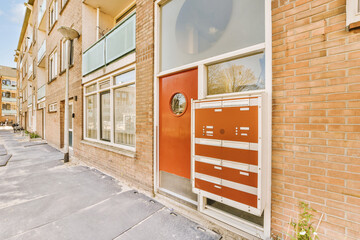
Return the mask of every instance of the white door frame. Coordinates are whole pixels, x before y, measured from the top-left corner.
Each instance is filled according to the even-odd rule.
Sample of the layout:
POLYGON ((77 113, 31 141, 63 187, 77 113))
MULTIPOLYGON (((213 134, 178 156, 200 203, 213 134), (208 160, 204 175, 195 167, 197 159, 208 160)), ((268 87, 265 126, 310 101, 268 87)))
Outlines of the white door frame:
POLYGON ((73 101, 69 101, 69 110, 71 109, 72 114, 70 115, 69 116, 70 120, 71 118, 72 125, 71 123, 71 128, 69 128, 69 134, 70 132, 72 133, 71 146, 69 144, 69 148, 73 149, 74 141, 74 130, 73 132, 74 126, 74 121, 72 116, 74 112, 74 106, 73 101))
POLYGON ((42 110, 42 122, 43 120, 42 125, 43 135, 43 139, 46 139, 46 109, 45 106, 42 110))

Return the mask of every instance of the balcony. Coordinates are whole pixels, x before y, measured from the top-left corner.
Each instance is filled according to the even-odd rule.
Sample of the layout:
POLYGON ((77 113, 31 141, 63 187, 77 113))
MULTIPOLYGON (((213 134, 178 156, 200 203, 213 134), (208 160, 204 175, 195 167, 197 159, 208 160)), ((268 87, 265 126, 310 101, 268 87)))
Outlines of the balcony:
POLYGON ((120 0, 122 1, 116 0, 105 0, 107 1, 101 0, 82 0, 83 3, 94 8, 94 9, 99 8, 100 8, 102 12, 113 17, 117 16, 119 14, 119 10, 125 9, 135 1, 133 0, 120 0))
POLYGON ((33 74, 33 65, 32 63, 29 67, 27 77, 29 80, 30 78, 33 74))
POLYGON ((32 95, 29 95, 28 100, 27 98, 28 106, 32 104, 32 95))
POLYGON ((2 85, 2 90, 16 90, 17 89, 16 86, 6 85, 2 85))
POLYGON ((44 15, 45 15, 46 9, 46 0, 43 0, 43 2, 40 6, 39 12, 38 15, 38 29, 43 30, 41 31, 46 31, 46 23, 44 15))
POLYGON ((46 90, 45 86, 46 88, 46 84, 42 85, 39 89, 38 87, 37 94, 37 99, 38 101, 44 98, 45 96, 46 90))
POLYGON ((46 40, 44 40, 39 50, 38 51, 37 59, 38 61, 38 66, 41 67, 45 67, 45 62, 44 58, 45 60, 46 46, 46 40))
POLYGON ((16 102, 16 98, 12 98, 2 97, 2 103, 7 102, 16 102))
POLYGON ((103 67, 120 58, 130 52, 135 50, 135 38, 136 18, 135 14, 134 14, 114 28, 108 33, 88 49, 83 53, 82 64, 82 71, 84 76, 98 69, 103 67))
POLYGON ((3 108, 2 112, 2 116, 16 115, 17 111, 15 110, 4 110, 3 108))

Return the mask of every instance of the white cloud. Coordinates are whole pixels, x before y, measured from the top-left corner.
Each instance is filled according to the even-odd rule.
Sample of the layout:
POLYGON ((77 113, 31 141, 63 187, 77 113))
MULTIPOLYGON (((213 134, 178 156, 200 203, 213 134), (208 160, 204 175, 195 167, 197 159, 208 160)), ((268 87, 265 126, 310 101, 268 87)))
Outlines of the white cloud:
POLYGON ((0 12, 0 16, 4 14, 4 13, 1 9, 0 12))
POLYGON ((23 21, 24 16, 26 8, 23 3, 16 3, 18 4, 13 4, 13 5, 10 11, 10 21, 14 22, 15 23, 22 23, 23 21))

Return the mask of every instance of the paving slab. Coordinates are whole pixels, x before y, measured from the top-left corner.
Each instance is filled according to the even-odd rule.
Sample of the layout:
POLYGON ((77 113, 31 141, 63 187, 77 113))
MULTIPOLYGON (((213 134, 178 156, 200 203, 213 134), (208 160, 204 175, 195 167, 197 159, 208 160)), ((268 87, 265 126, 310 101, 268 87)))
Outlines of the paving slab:
POLYGON ((218 240, 220 236, 179 215, 173 215, 169 209, 152 199, 125 186, 115 179, 95 169, 89 167, 63 163, 63 153, 48 145, 41 142, 27 142, 18 134, 0 130, 0 150, 12 155, 6 166, 0 168, 0 239, 56 239, 97 239, 101 240, 120 239, 138 240, 147 239, 161 240, 170 239, 210 239, 218 240))
POLYGON ((23 234, 9 238, 16 240, 25 239, 30 240, 53 239, 55 240, 60 239, 64 240, 71 239, 83 240, 92 239, 113 239, 137 224, 155 213, 164 207, 164 206, 152 200, 144 195, 132 190, 117 195, 95 205, 84 209, 71 215, 48 224, 31 230, 23 234))
POLYGON ((222 239, 220 235, 212 231, 207 230, 198 224, 180 215, 173 212, 170 209, 164 208, 159 211, 149 218, 130 229, 116 238, 115 240, 129 240, 127 239, 146 240, 152 239, 161 240, 197 240, 195 239, 204 240, 217 240, 222 239))
POLYGON ((0 167, 6 166, 6 165, 11 157, 13 156, 11 154, 9 155, 0 156, 0 167))

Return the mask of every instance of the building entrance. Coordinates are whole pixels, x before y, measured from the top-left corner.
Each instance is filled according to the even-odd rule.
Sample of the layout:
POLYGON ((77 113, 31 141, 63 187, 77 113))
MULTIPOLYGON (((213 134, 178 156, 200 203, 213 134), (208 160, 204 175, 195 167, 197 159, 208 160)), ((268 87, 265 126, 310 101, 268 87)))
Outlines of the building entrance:
POLYGON ((198 92, 197 80, 198 76, 197 69, 194 69, 160 78, 159 88, 159 127, 159 162, 160 188, 190 200, 194 201, 198 200, 196 194, 192 193, 191 186, 191 99, 196 100, 198 92))

